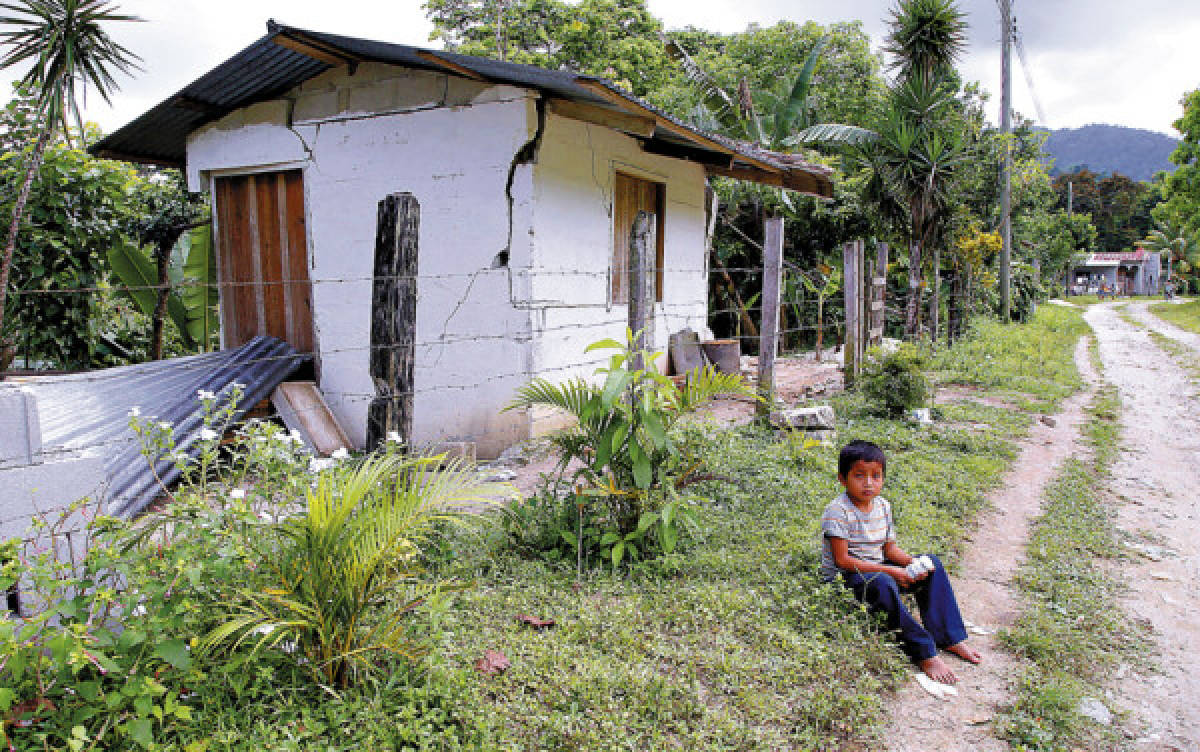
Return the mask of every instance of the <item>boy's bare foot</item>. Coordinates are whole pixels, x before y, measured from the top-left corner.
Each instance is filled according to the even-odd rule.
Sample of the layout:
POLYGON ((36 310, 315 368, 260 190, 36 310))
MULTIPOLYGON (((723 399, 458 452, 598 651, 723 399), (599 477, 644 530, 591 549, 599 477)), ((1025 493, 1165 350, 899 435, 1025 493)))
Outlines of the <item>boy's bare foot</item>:
POLYGON ((979 664, 983 658, 980 653, 964 641, 957 644, 944 648, 949 652, 954 654, 963 660, 973 664, 979 664))
POLYGON ((928 676, 935 681, 945 684, 952 684, 957 682, 957 677, 954 673, 940 657, 936 655, 932 657, 919 662, 919 668, 928 676))

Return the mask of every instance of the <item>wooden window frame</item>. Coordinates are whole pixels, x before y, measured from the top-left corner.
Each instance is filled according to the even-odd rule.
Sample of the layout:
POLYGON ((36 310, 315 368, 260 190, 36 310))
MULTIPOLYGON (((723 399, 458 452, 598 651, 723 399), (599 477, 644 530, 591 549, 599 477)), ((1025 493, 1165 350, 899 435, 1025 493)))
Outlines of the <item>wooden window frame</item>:
POLYGON ((624 304, 628 302, 628 294, 627 285, 620 284, 628 274, 628 257, 618 258, 620 246, 619 233, 629 232, 629 228, 621 228, 622 219, 616 207, 621 205, 617 194, 619 179, 623 178, 654 186, 655 190, 654 211, 656 217, 655 232, 656 237, 655 282, 655 300, 660 303, 664 300, 665 222, 665 213, 667 202, 667 186, 665 182, 622 170, 615 170, 613 182, 613 238, 610 255, 611 281, 608 289, 611 304, 624 304))

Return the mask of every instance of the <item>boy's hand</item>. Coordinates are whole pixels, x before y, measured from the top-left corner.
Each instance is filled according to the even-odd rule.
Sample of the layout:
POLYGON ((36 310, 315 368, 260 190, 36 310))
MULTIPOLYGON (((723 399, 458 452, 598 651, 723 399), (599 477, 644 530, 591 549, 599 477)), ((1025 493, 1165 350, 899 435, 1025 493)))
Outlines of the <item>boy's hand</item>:
POLYGON ((900 587, 909 587, 920 578, 914 578, 909 575, 905 568, 901 567, 888 567, 887 572, 897 583, 900 587))

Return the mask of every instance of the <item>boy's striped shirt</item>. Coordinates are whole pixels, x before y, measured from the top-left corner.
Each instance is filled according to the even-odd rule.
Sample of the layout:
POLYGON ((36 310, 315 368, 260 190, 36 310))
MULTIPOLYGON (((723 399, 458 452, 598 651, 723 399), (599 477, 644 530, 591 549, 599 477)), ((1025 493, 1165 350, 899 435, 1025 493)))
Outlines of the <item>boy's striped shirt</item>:
POLYGON ((849 556, 879 564, 884 562, 882 550, 885 543, 896 540, 896 536, 890 503, 881 497, 875 497, 870 513, 862 513, 843 492, 825 508, 821 519, 822 539, 822 550, 820 573, 823 580, 830 581, 836 579, 840 571, 834 562, 829 537, 847 539, 849 556))

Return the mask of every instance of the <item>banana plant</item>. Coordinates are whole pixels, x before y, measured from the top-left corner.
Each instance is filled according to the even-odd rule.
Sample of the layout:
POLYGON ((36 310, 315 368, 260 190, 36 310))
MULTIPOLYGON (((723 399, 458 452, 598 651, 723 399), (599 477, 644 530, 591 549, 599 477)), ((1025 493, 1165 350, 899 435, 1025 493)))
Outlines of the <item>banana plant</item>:
MULTIPOLYGON (((192 349, 206 348, 218 329, 215 257, 211 234, 211 224, 206 224, 183 235, 171 254, 169 277, 173 287, 168 293, 166 311, 168 317, 175 326, 185 347, 192 349)), ((111 247, 108 253, 110 266, 119 279, 124 292, 145 315, 154 317, 158 299, 158 276, 150 248, 139 248, 131 242, 111 247)))

